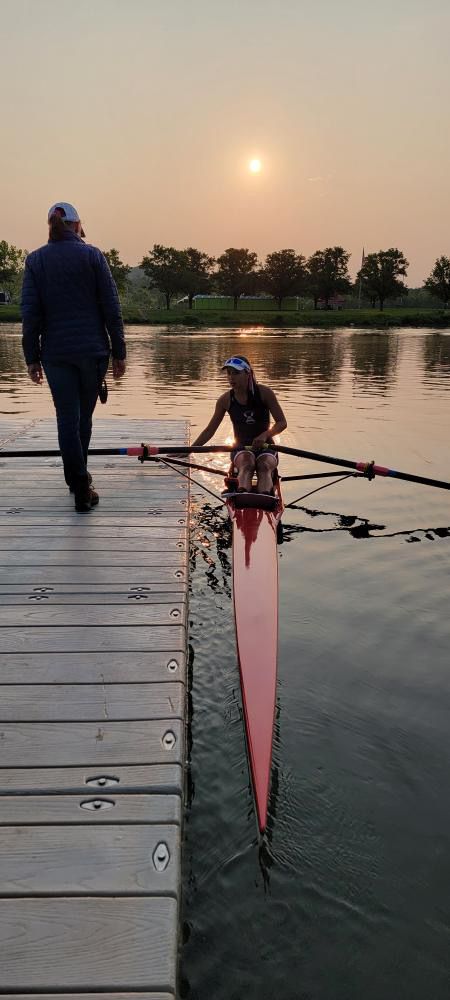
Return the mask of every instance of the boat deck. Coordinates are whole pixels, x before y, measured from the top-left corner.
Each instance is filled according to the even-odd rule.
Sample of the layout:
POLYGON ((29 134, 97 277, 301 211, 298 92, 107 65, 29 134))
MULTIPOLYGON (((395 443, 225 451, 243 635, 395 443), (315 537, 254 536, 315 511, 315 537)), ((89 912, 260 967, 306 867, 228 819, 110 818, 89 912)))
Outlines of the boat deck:
MULTIPOLYGON (((189 494, 188 482, 161 466, 122 456, 92 456, 90 466, 101 504, 86 515, 75 513, 58 458, 2 459, 1 449, 57 448, 54 418, 19 425, 9 419, 0 429, 0 991, 3 997, 82 998, 169 1000, 176 995, 180 896, 181 842, 184 768, 189 494)), ((119 447, 146 441, 187 444, 188 426, 182 421, 163 422, 97 418, 91 447, 119 447)))

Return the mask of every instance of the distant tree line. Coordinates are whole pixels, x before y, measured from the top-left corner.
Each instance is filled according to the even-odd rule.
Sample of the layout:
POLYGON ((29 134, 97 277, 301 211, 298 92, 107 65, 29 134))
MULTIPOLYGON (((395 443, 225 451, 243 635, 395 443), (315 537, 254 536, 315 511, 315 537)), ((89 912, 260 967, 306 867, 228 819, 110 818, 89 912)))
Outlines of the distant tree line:
MULTIPOLYGON (((291 248, 268 253, 263 264, 259 262, 256 253, 246 248, 229 248, 215 259, 193 247, 183 250, 155 244, 139 265, 149 280, 151 287, 162 293, 168 310, 174 296, 184 293, 192 309, 194 295, 221 293, 232 298, 236 310, 240 297, 246 295, 269 295, 275 299, 280 311, 286 298, 295 296, 312 299, 316 310, 320 302, 326 309, 339 296, 351 296, 368 301, 374 309, 378 304, 381 311, 386 301, 409 293, 402 278, 406 276, 409 263, 404 254, 396 248, 370 253, 365 257, 353 283, 348 270, 350 255, 340 245, 315 251, 308 259, 291 248)), ((423 287, 447 305, 450 298, 450 258, 440 257, 423 287)))
MULTIPOLYGON (((410 264, 401 250, 393 248, 363 255, 362 263, 353 283, 350 277, 348 267, 350 254, 339 245, 316 251, 308 258, 292 249, 282 249, 268 254, 264 262, 260 262, 256 253, 246 248, 229 248, 216 258, 192 247, 182 250, 155 243, 139 265, 151 288, 163 295, 168 310, 175 296, 184 295, 191 309, 195 295, 218 293, 232 298, 236 310, 241 296, 252 295, 273 297, 281 311, 285 299, 293 296, 312 299, 315 310, 321 305, 327 308, 340 296, 352 296, 382 310, 386 301, 409 293, 403 280, 410 264)), ((0 240, 0 290, 9 290, 13 293, 19 291, 27 252, 0 240)), ((450 257, 440 256, 422 288, 447 306, 450 300, 450 257)), ((123 293, 127 290, 131 268, 122 262, 116 248, 104 251, 119 291, 123 293)))
POLYGON ((19 249, 3 240, 0 240, 0 291, 8 292, 13 296, 19 293, 21 288, 23 270, 26 256, 26 252, 19 249))

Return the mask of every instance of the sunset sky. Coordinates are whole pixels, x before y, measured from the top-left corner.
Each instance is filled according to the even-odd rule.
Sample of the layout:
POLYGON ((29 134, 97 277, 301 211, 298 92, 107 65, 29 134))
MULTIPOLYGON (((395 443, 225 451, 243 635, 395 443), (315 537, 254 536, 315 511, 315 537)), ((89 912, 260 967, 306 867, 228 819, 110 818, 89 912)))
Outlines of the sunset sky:
POLYGON ((350 272, 358 270, 363 245, 367 252, 398 246, 411 261, 407 283, 417 287, 428 275, 437 256, 450 253, 450 134, 448 123, 450 88, 450 3, 446 0, 319 0, 125 0, 0 0, 2 125, 0 168, 0 239, 30 250, 46 240, 46 209, 58 199, 73 202, 81 214, 88 240, 106 250, 114 246, 126 262, 134 266, 155 242, 183 247, 191 245, 215 255, 230 246, 246 246, 263 256, 272 250, 291 247, 307 255, 319 248, 339 244, 352 253, 350 272), (261 170, 249 171, 249 161, 260 159, 261 170))

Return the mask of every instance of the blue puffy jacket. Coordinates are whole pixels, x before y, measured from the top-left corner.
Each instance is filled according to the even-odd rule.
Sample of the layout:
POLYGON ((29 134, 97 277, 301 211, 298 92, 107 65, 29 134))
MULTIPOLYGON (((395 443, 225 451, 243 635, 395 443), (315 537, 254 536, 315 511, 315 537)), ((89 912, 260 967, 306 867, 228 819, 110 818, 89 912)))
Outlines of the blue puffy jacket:
POLYGON ((61 240, 53 240, 28 255, 26 259, 22 293, 23 351, 28 365, 41 361, 51 361, 77 355, 98 357, 108 355, 112 349, 113 358, 124 359, 126 355, 122 315, 116 286, 106 259, 99 249, 86 243, 76 234, 68 229, 61 240))

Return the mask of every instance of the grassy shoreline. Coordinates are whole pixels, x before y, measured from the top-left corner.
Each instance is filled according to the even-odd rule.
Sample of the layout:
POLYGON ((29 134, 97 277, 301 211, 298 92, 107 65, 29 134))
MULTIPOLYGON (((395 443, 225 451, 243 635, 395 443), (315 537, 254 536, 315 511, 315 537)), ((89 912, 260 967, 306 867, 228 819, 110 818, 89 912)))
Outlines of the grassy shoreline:
MULTIPOLYGON (((231 311, 217 310, 193 311, 176 309, 168 310, 149 310, 144 317, 140 311, 124 308, 124 322, 130 325, 170 326, 181 326, 197 330, 213 327, 252 327, 286 329, 299 327, 322 329, 340 327, 350 327, 382 329, 392 327, 406 327, 446 329, 450 327, 450 310, 439 309, 414 309, 405 307, 381 311, 375 310, 353 309, 330 311, 256 311, 241 310, 231 311)), ((21 318, 19 306, 0 306, 0 322, 20 322, 21 318)))

